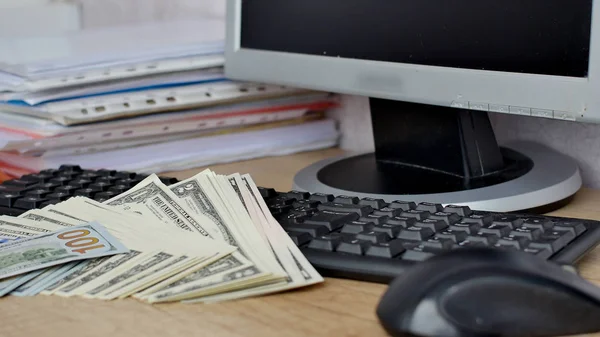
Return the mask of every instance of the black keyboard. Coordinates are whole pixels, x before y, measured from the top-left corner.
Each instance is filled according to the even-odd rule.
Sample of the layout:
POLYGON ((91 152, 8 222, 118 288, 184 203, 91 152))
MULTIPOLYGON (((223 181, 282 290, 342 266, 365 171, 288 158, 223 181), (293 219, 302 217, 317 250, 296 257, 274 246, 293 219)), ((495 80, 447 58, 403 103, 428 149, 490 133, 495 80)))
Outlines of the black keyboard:
MULTIPOLYGON (((339 196, 295 191, 278 192, 271 188, 260 187, 260 192, 273 215, 315 268, 324 276, 388 283, 408 267, 449 250, 467 247, 487 246, 499 249, 514 249, 562 264, 573 264, 600 242, 600 222, 596 221, 525 214, 501 213, 476 211, 464 206, 443 206, 438 204, 395 201, 389 203, 379 199, 361 199, 351 196, 339 196)), ((0 187, 0 214, 17 216, 27 210, 61 202, 73 196, 84 196, 100 201, 107 200, 129 189, 146 177, 140 174, 110 170, 83 170, 78 166, 64 165, 57 169, 46 170, 2 183, 0 187)), ((175 178, 159 177, 167 185, 177 183, 175 178)))

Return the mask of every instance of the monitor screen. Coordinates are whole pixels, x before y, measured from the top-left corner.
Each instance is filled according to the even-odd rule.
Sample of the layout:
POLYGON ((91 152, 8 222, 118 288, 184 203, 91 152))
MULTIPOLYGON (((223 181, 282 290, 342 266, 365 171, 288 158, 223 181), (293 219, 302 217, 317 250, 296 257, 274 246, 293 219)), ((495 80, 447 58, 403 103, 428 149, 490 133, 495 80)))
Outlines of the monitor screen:
POLYGON ((575 77, 584 77, 588 75, 592 12, 592 0, 283 0, 243 0, 241 20, 241 48, 412 64, 482 70, 575 77))

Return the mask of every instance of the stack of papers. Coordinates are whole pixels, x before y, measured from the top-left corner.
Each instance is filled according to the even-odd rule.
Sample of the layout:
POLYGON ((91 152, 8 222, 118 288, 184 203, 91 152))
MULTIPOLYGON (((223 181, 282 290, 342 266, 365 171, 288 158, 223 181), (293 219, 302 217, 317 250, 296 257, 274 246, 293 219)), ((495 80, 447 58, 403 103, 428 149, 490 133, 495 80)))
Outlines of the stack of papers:
POLYGON ((0 168, 13 176, 54 166, 58 160, 91 168, 96 166, 94 156, 115 159, 103 162, 102 167, 123 168, 157 172, 201 163, 205 164, 333 146, 337 143, 338 134, 333 122, 326 120, 325 111, 338 105, 337 98, 329 94, 270 84, 233 81, 224 76, 224 21, 208 19, 189 22, 167 22, 75 32, 63 36, 17 39, 0 39, 0 168), (206 146, 208 141, 212 150, 222 151, 219 157, 202 158, 205 149, 182 150, 181 146, 206 146), (133 149, 136 153, 156 157, 132 160, 131 156, 119 157, 123 151, 133 149), (291 127, 298 135, 296 140, 286 142, 281 131, 291 127), (257 152, 240 153, 243 143, 253 145, 257 152), (157 158, 153 152, 157 145, 167 158, 157 158), (315 135, 312 130, 321 130, 324 135, 315 135), (244 136, 253 140, 244 143, 244 136))

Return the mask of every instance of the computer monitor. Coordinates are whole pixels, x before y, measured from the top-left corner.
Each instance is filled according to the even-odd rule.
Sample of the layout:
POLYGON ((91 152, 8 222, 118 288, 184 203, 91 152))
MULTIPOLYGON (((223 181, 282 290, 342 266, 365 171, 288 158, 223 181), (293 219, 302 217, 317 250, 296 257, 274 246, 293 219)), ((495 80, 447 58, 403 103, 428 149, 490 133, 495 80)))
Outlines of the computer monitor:
POLYGON ((574 160, 540 144, 524 142, 498 145, 488 115, 494 112, 570 121, 596 122, 600 120, 600 25, 600 1, 586 0, 326 0, 227 0, 226 75, 233 79, 264 82, 369 97, 376 152, 326 160, 302 169, 294 178, 294 189, 369 197, 467 205, 477 209, 496 211, 532 210, 544 206, 557 206, 569 200, 581 186, 581 176, 574 160))

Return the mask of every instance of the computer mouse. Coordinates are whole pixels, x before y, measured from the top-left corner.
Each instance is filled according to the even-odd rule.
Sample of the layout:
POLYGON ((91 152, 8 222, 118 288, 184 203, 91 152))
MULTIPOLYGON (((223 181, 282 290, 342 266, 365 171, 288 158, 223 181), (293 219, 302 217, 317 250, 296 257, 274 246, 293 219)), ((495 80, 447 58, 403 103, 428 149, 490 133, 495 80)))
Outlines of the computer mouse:
POLYGON ((391 336, 433 336, 438 337, 521 336, 562 336, 596 332, 600 332, 600 288, 556 264, 524 252, 485 248, 469 249, 465 248, 447 252, 415 265, 393 280, 377 306, 377 314, 382 325, 391 336))

